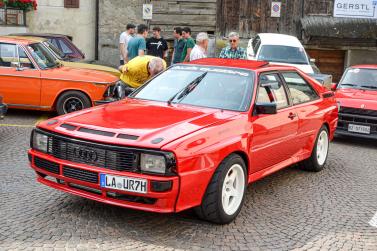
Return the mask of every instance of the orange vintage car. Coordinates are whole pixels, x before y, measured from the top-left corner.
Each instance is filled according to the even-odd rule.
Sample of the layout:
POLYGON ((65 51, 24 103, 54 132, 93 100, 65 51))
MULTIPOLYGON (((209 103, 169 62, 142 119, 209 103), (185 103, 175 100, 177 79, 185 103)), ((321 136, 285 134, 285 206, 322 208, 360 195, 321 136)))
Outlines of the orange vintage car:
POLYGON ((114 87, 120 80, 115 76, 108 73, 95 70, 73 68, 62 65, 43 44, 34 40, 25 38, 0 37, 0 92, 4 97, 4 102, 11 108, 55 111, 59 114, 63 114, 83 109, 95 105, 113 101, 117 99, 116 94, 114 94, 114 87))

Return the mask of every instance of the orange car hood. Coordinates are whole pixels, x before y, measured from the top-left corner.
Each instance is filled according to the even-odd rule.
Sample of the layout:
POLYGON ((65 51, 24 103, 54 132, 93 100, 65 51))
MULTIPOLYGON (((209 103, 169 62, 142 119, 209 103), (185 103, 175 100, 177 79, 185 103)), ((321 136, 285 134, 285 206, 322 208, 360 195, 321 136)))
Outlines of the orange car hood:
POLYGON ((102 83, 112 83, 120 79, 109 73, 104 72, 96 70, 87 69, 73 68, 65 66, 61 66, 63 67, 44 70, 40 73, 42 78, 51 78, 65 80, 85 82, 102 83))

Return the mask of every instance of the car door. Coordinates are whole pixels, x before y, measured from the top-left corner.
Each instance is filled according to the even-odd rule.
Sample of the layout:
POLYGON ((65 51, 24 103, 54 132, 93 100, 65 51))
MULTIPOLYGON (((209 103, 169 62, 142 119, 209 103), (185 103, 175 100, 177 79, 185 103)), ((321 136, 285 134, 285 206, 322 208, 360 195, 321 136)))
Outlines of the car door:
POLYGON ((288 88, 292 101, 293 105, 296 109, 298 115, 299 121, 299 127, 297 137, 297 143, 302 146, 302 150, 312 151, 310 147, 316 138, 317 132, 322 125, 323 122, 321 108, 321 101, 320 97, 308 82, 300 74, 295 71, 288 71, 286 72, 281 72, 282 77, 288 88))
POLYGON ((256 103, 276 103, 277 107, 277 114, 253 114, 252 118, 253 130, 250 141, 251 143, 250 150, 252 171, 260 171, 288 160, 298 151, 298 147, 295 143, 298 127, 298 119, 295 108, 291 106, 291 104, 285 85, 277 72, 261 74, 259 77, 257 90, 256 103))
POLYGON ((40 103, 40 95, 41 87, 40 72, 33 63, 25 52, 24 48, 18 45, 9 43, 0 43, 0 93, 2 93, 4 97, 4 101, 10 106, 23 107, 39 107, 40 103))

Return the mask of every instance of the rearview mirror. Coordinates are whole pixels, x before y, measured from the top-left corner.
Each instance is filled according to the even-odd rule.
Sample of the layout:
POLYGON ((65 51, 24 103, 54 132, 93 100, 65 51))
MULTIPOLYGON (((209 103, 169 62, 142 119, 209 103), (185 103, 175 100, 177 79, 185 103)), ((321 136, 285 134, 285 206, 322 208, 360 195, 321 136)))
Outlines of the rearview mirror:
POLYGON ((255 113, 258 114, 276 114, 277 112, 277 106, 275 102, 271 103, 256 103, 255 106, 255 113))

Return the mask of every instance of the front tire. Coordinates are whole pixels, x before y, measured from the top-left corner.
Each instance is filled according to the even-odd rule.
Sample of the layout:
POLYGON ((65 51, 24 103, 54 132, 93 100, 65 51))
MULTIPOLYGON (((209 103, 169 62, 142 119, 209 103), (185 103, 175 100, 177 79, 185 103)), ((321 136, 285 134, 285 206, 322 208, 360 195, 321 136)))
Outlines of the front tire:
POLYGON ((310 158, 304 161, 300 164, 301 169, 308 171, 317 172, 321 171, 324 167, 326 163, 328 155, 329 145, 329 134, 328 130, 326 126, 322 126, 317 136, 316 142, 311 155, 310 158))
POLYGON ((241 210, 244 200, 247 183, 246 167, 244 162, 240 155, 232 154, 223 160, 215 172, 203 198, 201 205, 195 208, 195 211, 199 217, 204 220, 219 224, 227 224, 234 220, 241 210))
POLYGON ((58 114, 61 115, 91 107, 91 103, 89 99, 84 93, 77 91, 68 91, 59 96, 59 97, 56 104, 56 109, 58 114))

